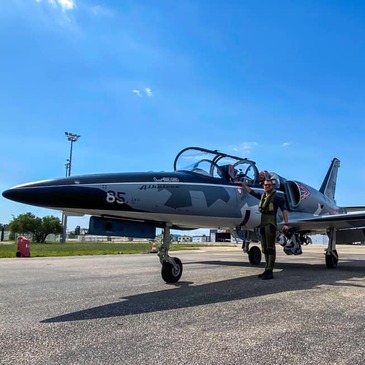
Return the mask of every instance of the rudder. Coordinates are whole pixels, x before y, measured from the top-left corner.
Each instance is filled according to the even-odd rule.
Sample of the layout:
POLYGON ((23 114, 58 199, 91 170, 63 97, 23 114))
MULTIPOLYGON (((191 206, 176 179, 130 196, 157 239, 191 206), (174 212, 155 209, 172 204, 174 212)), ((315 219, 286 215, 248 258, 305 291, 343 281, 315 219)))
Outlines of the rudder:
POLYGON ((340 166, 340 161, 336 158, 334 158, 331 163, 326 175, 320 188, 319 191, 332 200, 335 201, 335 194, 337 177, 338 169, 340 166))

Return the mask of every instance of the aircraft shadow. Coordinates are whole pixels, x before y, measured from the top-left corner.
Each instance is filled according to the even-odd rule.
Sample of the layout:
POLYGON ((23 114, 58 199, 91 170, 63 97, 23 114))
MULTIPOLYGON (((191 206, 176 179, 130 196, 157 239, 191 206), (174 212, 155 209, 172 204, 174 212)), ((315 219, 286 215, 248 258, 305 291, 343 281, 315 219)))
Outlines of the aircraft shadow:
MULTIPOLYGON (((199 306, 263 296, 276 293, 314 289, 322 285, 355 286, 365 287, 357 279, 365 279, 365 261, 358 260, 342 262, 336 270, 327 270, 323 264, 279 263, 276 268, 283 271, 275 272, 275 280, 263 281, 252 275, 200 285, 192 286, 193 283, 184 281, 174 284, 175 290, 170 287, 166 290, 123 297, 121 301, 79 311, 43 320, 41 323, 65 322, 85 320, 118 317, 155 312, 199 306)), ((232 266, 233 262, 221 261, 208 261, 204 262, 193 262, 189 264, 200 263, 218 265, 232 266)), ((236 262, 235 264, 244 265, 236 262)))

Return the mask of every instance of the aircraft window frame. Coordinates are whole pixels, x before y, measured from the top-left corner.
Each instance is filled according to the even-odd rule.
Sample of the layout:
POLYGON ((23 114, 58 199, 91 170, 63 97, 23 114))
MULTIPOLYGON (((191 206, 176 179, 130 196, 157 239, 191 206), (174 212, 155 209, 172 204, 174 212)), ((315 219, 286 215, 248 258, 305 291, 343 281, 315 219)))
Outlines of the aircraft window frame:
MULTIPOLYGON (((192 159, 196 161, 203 159, 210 159, 214 163, 218 165, 219 159, 224 158, 230 158, 236 161, 243 160, 244 158, 237 156, 230 155, 222 153, 217 150, 211 150, 203 148, 197 147, 187 147, 179 152, 175 158, 173 166, 174 167, 174 171, 181 170, 185 169, 185 164, 178 168, 179 162, 181 163, 180 159, 185 159, 183 158, 192 159)), ((190 166, 191 164, 187 165, 190 166)))
POLYGON ((217 164, 212 161, 208 159, 203 159, 196 162, 192 165, 185 168, 185 170, 197 173, 206 176, 208 176, 216 178, 222 178, 222 172, 220 168, 217 164), (199 167, 199 163, 200 164, 207 162, 210 166, 208 170, 203 168, 199 167))
POLYGON ((238 161, 234 164, 233 165, 236 170, 241 172, 241 173, 237 175, 237 180, 240 179, 249 185, 254 185, 258 182, 259 178, 259 172, 255 162, 252 161, 247 159, 240 159, 242 160, 238 161), (240 165, 247 165, 247 166, 244 171, 240 169, 238 170, 236 167, 240 165), (249 176, 249 172, 252 168, 254 174, 250 175, 249 176))
POLYGON ((254 161, 244 158, 219 152, 218 150, 210 150, 198 147, 189 147, 180 151, 177 155, 174 161, 174 171, 192 171, 199 168, 198 166, 203 162, 208 162, 211 167, 194 171, 204 176, 209 176, 215 178, 219 178, 226 181, 229 181, 221 167, 229 164, 235 167, 241 165, 249 165, 243 171, 241 170, 242 181, 249 185, 253 185, 258 184, 259 178, 259 171, 254 161), (187 165, 183 164, 184 160, 188 161, 191 160, 196 162, 187 165), (248 174, 252 167, 252 175, 248 174))

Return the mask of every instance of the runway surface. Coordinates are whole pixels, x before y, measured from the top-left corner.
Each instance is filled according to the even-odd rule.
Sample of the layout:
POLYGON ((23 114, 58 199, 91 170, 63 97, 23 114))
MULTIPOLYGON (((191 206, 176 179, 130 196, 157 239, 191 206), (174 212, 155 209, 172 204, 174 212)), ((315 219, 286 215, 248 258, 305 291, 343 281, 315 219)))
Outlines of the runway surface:
POLYGON ((180 282, 174 285, 165 284, 161 279, 159 261, 155 254, 56 258, 17 258, 0 260, 0 364, 200 364, 317 364, 365 364, 365 246, 338 246, 340 261, 337 270, 326 270, 324 263, 324 245, 305 246, 303 256, 286 256, 279 248, 274 280, 263 281, 257 278, 263 267, 252 267, 239 247, 207 247, 200 251, 188 251, 172 253, 184 262, 184 271, 180 282))

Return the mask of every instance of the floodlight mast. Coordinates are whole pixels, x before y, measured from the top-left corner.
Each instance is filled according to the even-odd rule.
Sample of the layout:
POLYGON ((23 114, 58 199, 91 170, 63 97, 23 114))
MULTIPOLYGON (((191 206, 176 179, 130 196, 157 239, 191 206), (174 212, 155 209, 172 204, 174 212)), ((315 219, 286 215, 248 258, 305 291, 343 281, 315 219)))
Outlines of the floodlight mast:
MULTIPOLYGON (((66 169, 66 177, 71 176, 72 161, 73 143, 77 141, 81 136, 77 134, 74 134, 69 132, 65 132, 66 138, 67 136, 68 141, 70 141, 70 150, 69 159, 67 159, 67 161, 65 165, 66 169)), ((65 243, 66 242, 67 222, 67 217, 68 216, 63 213, 62 212, 62 217, 63 231, 61 239, 61 243, 65 243)))
POLYGON ((68 167, 67 171, 66 176, 71 176, 72 158, 73 147, 73 143, 77 141, 80 136, 80 135, 75 134, 67 132, 65 132, 65 134, 67 138, 71 143, 70 144, 70 156, 68 162, 68 167))

